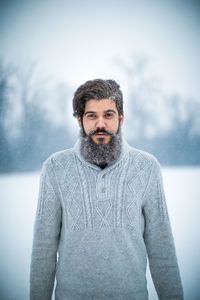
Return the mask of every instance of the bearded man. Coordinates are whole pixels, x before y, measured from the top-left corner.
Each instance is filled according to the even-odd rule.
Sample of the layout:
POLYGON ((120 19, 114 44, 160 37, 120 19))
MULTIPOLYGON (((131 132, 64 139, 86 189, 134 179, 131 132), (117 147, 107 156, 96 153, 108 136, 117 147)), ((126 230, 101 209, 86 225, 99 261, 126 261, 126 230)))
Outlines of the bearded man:
POLYGON ((159 299, 163 300, 176 299, 183 299, 183 292, 170 223, 165 200, 159 163, 152 155, 137 149, 130 147, 122 137, 121 129, 124 118, 123 107, 123 97, 119 85, 113 80, 96 79, 88 81, 79 87, 74 94, 73 103, 74 114, 80 127, 80 137, 74 147, 54 154, 44 163, 41 178, 40 190, 35 225, 32 255, 30 283, 30 300, 44 300, 51 299, 56 277, 55 294, 56 300, 144 300, 148 299, 146 275, 147 257, 148 259, 153 280, 159 299))

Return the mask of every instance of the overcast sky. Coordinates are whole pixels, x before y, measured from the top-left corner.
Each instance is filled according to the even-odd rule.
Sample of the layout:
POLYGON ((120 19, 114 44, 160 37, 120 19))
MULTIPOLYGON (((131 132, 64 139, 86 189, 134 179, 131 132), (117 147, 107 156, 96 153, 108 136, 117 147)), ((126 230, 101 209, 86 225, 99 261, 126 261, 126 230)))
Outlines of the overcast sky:
POLYGON ((159 77, 167 91, 180 93, 184 96, 191 96, 200 99, 199 85, 200 81, 200 6, 197 1, 174 0, 162 1, 137 1, 133 0, 97 1, 86 0, 80 1, 52 1, 37 1, 8 1, 6 6, 1 4, 0 15, 0 56, 9 59, 19 62, 37 60, 42 68, 47 72, 75 86, 89 79, 99 77, 121 79, 120 68, 116 67, 115 60, 125 61, 134 55, 142 54, 150 59, 152 72, 159 77))

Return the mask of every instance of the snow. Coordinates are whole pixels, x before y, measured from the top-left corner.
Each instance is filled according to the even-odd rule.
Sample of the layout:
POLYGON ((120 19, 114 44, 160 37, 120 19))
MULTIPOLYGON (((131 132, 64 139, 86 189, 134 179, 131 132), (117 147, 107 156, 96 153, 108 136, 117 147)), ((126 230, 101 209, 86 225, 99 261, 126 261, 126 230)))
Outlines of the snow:
MULTIPOLYGON (((28 173, 26 174, 13 174, 0 176, 1 205, 0 216, 0 234, 1 238, 0 257, 0 299, 3 300, 23 300, 28 299, 29 279, 29 269, 30 263, 32 242, 34 218, 37 204, 37 199, 39 184, 39 173, 28 173)), ((200 168, 187 168, 182 167, 178 168, 163 168, 163 175, 164 185, 170 218, 175 241, 178 260, 184 287, 185 299, 196 300, 200 294, 200 289, 199 285, 200 279, 200 264, 199 255, 200 251, 199 230, 199 218, 200 204, 199 200, 200 190, 199 186, 200 178, 200 168)), ((158 299, 155 292, 148 269, 147 274, 150 300, 154 300, 158 299)))

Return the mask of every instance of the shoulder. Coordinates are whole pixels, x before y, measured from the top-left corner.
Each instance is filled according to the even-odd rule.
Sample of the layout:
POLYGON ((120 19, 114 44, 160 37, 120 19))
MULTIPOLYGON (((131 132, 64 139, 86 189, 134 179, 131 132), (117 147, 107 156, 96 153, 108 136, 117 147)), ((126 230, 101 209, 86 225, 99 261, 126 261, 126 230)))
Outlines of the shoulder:
POLYGON ((157 158, 152 154, 148 152, 129 146, 129 151, 130 163, 136 165, 137 165, 138 170, 141 170, 149 167, 157 169, 157 170, 161 168, 160 164, 157 158))
POLYGON ((148 163, 152 163, 155 164, 153 163, 159 164, 158 159, 152 154, 148 152, 144 151, 140 149, 129 146, 129 152, 130 156, 132 159, 136 159, 142 162, 143 161, 148 163))
POLYGON ((72 163, 74 155, 74 150, 73 148, 69 148, 61 151, 56 152, 52 154, 44 161, 43 166, 47 168, 50 167, 52 168, 53 167, 55 168, 56 166, 61 168, 65 169, 68 164, 71 163, 72 163))

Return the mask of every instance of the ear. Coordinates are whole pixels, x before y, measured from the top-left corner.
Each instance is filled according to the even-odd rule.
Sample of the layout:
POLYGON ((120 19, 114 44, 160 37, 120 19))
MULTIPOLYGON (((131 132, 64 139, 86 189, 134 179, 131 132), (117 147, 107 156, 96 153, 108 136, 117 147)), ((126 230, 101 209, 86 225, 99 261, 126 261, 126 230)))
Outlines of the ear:
POLYGON ((124 120, 124 115, 120 114, 122 115, 119 115, 119 121, 120 125, 122 125, 124 120))
POLYGON ((79 125, 79 127, 82 127, 82 123, 80 115, 78 118, 77 116, 77 121, 79 125))

